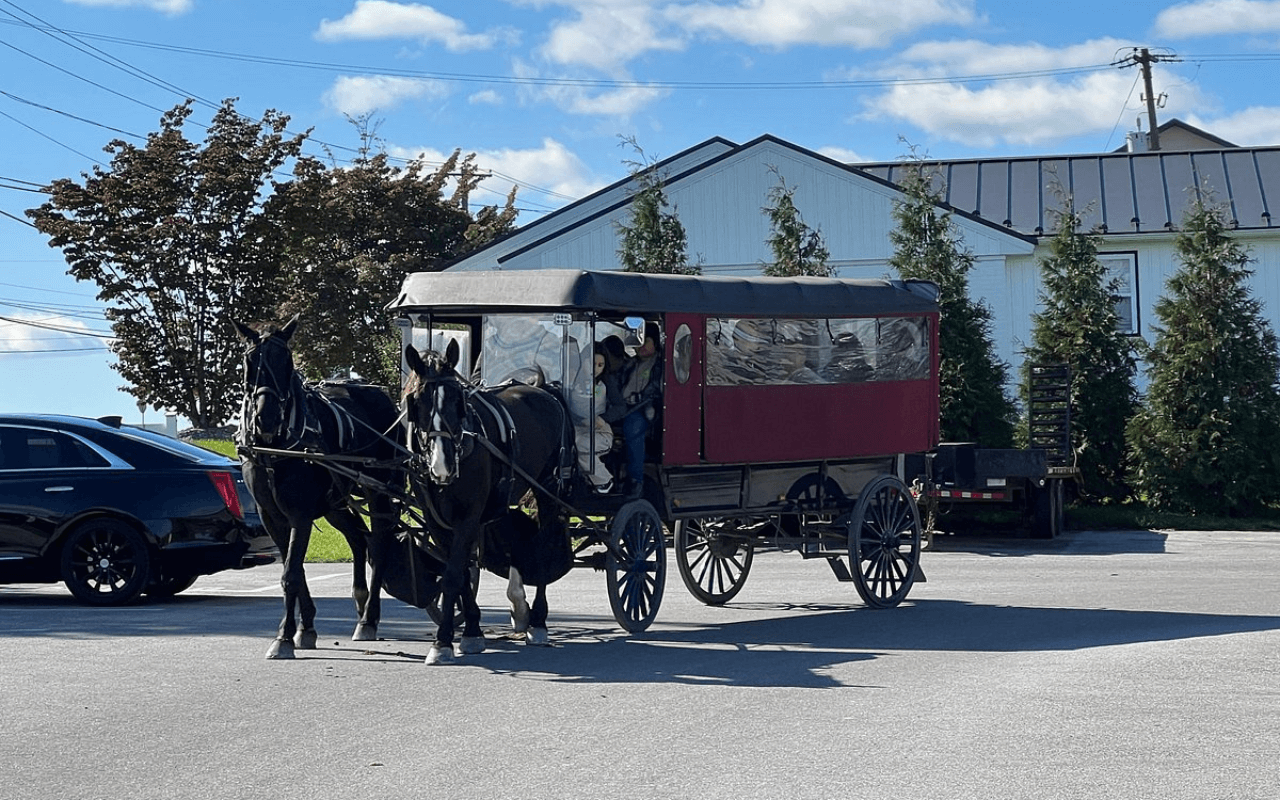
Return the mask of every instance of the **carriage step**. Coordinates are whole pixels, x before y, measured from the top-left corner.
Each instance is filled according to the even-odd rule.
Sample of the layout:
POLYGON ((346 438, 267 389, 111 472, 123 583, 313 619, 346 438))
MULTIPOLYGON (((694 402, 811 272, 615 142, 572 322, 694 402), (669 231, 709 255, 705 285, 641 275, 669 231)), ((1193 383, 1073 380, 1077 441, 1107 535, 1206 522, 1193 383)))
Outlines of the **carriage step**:
POLYGON ((846 566, 843 559, 838 556, 828 556, 826 560, 839 582, 853 582, 853 577, 846 566))

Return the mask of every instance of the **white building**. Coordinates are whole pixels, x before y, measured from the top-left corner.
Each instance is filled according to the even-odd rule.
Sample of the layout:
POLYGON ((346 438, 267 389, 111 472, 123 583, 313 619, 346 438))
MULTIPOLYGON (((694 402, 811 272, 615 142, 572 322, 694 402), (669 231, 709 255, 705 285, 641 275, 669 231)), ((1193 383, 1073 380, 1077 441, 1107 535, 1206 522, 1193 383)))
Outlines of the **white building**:
MULTIPOLYGON (((926 162, 943 183, 942 195, 967 248, 977 257, 969 289, 991 307, 997 353, 1017 371, 1040 294, 1039 259, 1046 254, 1063 193, 1070 194, 1088 227, 1102 232, 1101 258, 1124 285, 1121 314, 1130 332, 1150 337, 1154 306, 1177 267, 1172 241, 1185 212, 1199 190, 1226 208, 1237 238, 1251 249, 1255 261, 1252 290, 1275 328, 1280 329, 1280 226, 1272 227, 1270 200, 1280 201, 1280 147, 1240 148, 1176 120, 1161 126, 1161 152, 1124 151, 1104 154, 926 162)), ((763 211, 779 172, 795 191, 794 200, 806 224, 821 231, 840 277, 888 277, 894 202, 903 196, 895 184, 907 162, 844 164, 768 135, 740 145, 715 137, 658 164, 667 196, 687 231, 689 256, 708 274, 756 274, 771 257, 768 247, 769 223, 763 211)), ((618 269, 619 225, 628 222, 632 180, 625 179, 565 207, 450 265, 457 270, 569 268, 618 269)))

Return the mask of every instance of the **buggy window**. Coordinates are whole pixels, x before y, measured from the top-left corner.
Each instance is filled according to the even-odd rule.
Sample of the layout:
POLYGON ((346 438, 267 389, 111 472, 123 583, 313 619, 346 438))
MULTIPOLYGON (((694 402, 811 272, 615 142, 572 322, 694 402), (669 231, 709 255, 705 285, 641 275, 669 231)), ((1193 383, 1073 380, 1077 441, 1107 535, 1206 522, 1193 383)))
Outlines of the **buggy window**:
POLYGON ((585 418, 591 412, 589 407, 592 385, 593 341, 588 323, 550 315, 487 315, 483 318, 480 369, 481 384, 494 386, 510 380, 530 382, 536 374, 551 388, 560 390, 575 417, 585 418))
POLYGON ((707 320, 707 384, 712 385, 772 385, 915 380, 929 377, 930 358, 927 320, 924 316, 850 319, 715 318, 707 320))

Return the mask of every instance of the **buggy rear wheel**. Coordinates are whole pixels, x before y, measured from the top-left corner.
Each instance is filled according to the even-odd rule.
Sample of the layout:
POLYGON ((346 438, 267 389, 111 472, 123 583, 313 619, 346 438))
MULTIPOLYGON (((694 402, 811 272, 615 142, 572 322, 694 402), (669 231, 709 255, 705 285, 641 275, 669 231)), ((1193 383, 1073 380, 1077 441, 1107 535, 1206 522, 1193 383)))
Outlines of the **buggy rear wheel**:
POLYGON ((666 568, 665 535, 658 513, 647 500, 635 500, 625 504, 614 518, 610 527, 610 538, 605 560, 607 589, 614 618, 624 630, 634 633, 646 630, 656 617, 664 589, 666 568))
POLYGON ((754 544, 751 540, 737 534, 735 520, 723 518, 681 519, 675 523, 673 535, 678 569, 685 586, 695 598, 707 605, 721 605, 734 597, 744 585, 752 564, 754 544))
POLYGON ((914 498, 904 483, 893 475, 881 475, 870 482, 861 493, 849 524, 849 541, 850 559, 855 586, 863 601, 871 608, 890 608, 898 605, 908 594, 916 578, 921 550, 921 529, 919 512, 914 498))

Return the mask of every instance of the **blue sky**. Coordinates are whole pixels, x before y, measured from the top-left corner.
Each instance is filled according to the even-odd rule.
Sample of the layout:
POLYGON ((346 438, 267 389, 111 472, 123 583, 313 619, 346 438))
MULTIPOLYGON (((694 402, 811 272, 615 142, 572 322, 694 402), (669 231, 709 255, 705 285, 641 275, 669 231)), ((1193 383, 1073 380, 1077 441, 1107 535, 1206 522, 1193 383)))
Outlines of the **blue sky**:
MULTIPOLYGON (((59 253, 25 222, 24 210, 41 203, 40 186, 108 162, 101 148, 117 137, 137 143, 157 128, 161 113, 189 97, 197 99, 193 123, 207 124, 217 103, 234 96, 240 112, 258 119, 270 108, 290 116, 293 131, 313 130, 309 152, 347 158, 358 139, 348 117, 370 114, 389 153, 437 160, 460 147, 491 173, 476 201, 497 202, 516 181, 523 223, 625 176, 630 153, 619 137, 633 137, 651 158, 664 158, 716 135, 742 143, 766 132, 842 160, 893 160, 915 149, 937 158, 1098 152, 1118 148, 1145 112, 1138 69, 1113 66, 1139 46, 1176 59, 1155 65, 1160 121, 1177 117, 1241 145, 1280 144, 1280 2, 1249 0, 1126 3, 959 0, 501 0, 419 3, 378 0, 0 0, 0 325, 0 410, 120 415, 136 423, 141 415, 110 365, 106 328, 93 286, 72 280, 59 253)), ((199 125, 188 124, 188 137, 201 138, 199 125)))

